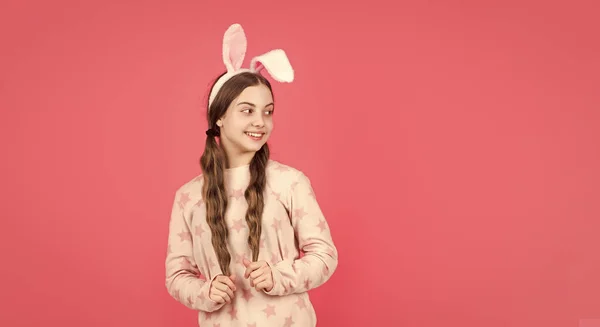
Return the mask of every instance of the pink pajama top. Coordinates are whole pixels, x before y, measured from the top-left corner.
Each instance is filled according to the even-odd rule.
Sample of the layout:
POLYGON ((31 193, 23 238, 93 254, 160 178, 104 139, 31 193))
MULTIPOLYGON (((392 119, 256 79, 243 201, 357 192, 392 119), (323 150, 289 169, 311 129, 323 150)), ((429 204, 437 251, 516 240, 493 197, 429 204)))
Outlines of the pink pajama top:
POLYGON ((274 286, 270 292, 255 290, 244 277, 243 257, 252 261, 252 254, 247 242, 249 232, 245 219, 247 207, 244 192, 250 180, 249 165, 225 170, 225 185, 229 198, 225 218, 229 233, 228 246, 231 256, 231 273, 236 275, 237 290, 231 304, 218 304, 209 298, 210 282, 222 273, 211 240, 211 232, 206 220, 205 206, 202 197, 203 177, 199 175, 181 186, 176 192, 169 225, 168 246, 166 261, 166 287, 170 295, 185 306, 198 312, 198 322, 201 327, 252 326, 315 326, 317 319, 307 291, 323 284, 331 277, 338 264, 338 254, 331 235, 327 221, 320 208, 308 178, 305 174, 298 170, 270 159, 266 169, 267 185, 265 190, 259 260, 264 260, 271 266, 274 286))

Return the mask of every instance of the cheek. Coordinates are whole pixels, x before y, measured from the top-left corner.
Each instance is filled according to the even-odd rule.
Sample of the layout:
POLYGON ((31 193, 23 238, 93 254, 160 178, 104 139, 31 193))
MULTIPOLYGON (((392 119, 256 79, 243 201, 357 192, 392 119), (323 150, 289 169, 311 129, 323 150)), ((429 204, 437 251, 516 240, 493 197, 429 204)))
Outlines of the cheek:
POLYGON ((272 119, 267 119, 269 120, 265 120, 265 127, 269 130, 273 129, 274 125, 274 123, 272 119))
POLYGON ((234 119, 236 120, 231 120, 229 123, 229 128, 231 132, 236 133, 243 132, 245 131, 247 127, 247 123, 242 119, 234 119))

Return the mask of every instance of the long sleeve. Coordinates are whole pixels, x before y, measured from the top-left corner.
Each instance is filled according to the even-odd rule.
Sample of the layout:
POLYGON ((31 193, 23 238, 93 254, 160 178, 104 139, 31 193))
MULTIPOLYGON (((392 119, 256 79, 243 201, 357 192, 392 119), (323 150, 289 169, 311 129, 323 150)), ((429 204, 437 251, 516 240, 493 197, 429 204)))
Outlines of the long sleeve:
POLYGON ((296 235, 299 248, 304 255, 300 258, 295 260, 283 260, 271 267, 274 283, 273 290, 264 293, 271 295, 284 295, 305 292, 320 286, 328 280, 337 268, 338 262, 338 254, 330 232, 329 226, 315 197, 309 178, 301 172, 298 172, 287 197, 286 201, 289 208, 290 219, 296 235))
POLYGON ((219 304, 211 300, 208 293, 212 280, 207 281, 205 277, 201 275, 193 257, 193 235, 186 219, 186 204, 190 203, 189 194, 184 192, 181 189, 176 192, 175 200, 172 209, 169 226, 168 239, 168 248, 165 262, 166 274, 166 278, 165 285, 169 294, 176 300, 191 309, 208 312, 211 312, 219 309, 225 304, 219 304))

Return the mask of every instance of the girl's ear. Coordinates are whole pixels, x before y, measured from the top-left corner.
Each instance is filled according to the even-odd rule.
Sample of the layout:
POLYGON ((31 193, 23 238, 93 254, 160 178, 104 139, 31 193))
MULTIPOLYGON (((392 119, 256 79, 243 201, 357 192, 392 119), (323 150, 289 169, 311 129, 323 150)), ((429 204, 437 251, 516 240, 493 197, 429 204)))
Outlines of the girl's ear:
POLYGON ((223 40, 223 60, 228 72, 234 72, 240 69, 244 60, 247 48, 247 40, 243 29, 240 24, 233 24, 225 32, 223 40))

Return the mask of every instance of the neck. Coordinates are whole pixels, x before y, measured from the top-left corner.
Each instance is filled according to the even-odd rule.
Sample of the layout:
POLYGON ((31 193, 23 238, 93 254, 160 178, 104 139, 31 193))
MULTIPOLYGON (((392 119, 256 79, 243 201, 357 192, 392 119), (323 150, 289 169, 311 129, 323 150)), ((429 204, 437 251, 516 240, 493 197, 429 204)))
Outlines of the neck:
POLYGON ((227 153, 228 160, 228 164, 227 169, 237 168, 238 167, 242 166, 249 165, 255 154, 254 152, 248 152, 246 153, 227 153))

